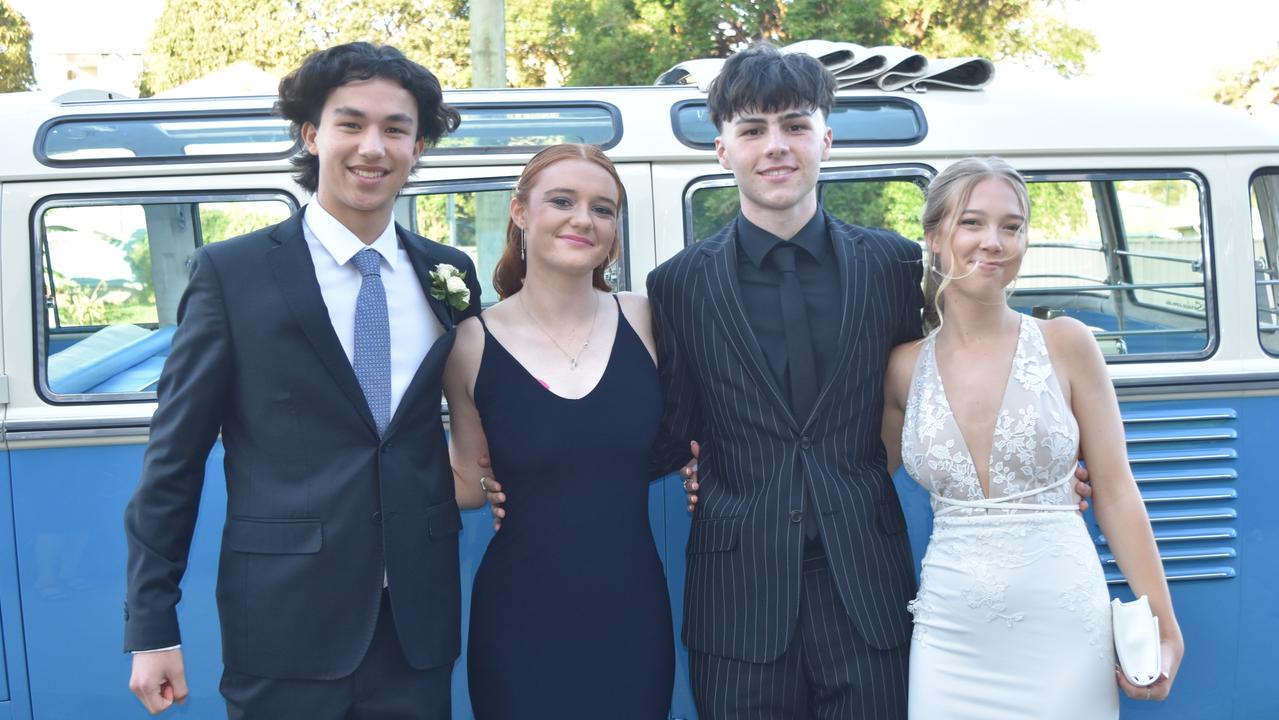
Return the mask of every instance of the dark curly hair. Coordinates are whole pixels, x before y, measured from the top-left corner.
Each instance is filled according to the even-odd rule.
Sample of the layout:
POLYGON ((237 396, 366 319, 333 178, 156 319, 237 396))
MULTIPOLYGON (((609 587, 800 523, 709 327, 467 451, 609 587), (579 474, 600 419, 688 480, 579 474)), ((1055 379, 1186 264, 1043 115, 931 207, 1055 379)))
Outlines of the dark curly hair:
POLYGON ((836 82, 833 74, 815 58, 804 53, 784 53, 767 41, 756 41, 749 47, 729 57, 718 75, 710 84, 707 101, 713 123, 718 130, 722 124, 745 112, 771 113, 792 108, 821 110, 824 118, 828 118, 833 107, 836 82))
MULTIPOLYGON (((461 121, 459 112, 443 102, 441 85, 435 75, 424 67, 406 58, 402 52, 391 46, 375 46, 366 42, 355 42, 336 46, 313 53, 304 60, 301 66, 283 78, 278 85, 279 96, 274 113, 291 121, 290 131, 295 140, 300 138, 302 126, 308 122, 318 127, 324 105, 330 93, 339 86, 376 77, 397 82, 415 98, 418 112, 416 139, 427 139, 428 146, 434 146, 442 136, 457 129, 461 121)), ((298 169, 294 179, 307 191, 314 192, 318 189, 319 160, 303 147, 291 162, 298 169)))

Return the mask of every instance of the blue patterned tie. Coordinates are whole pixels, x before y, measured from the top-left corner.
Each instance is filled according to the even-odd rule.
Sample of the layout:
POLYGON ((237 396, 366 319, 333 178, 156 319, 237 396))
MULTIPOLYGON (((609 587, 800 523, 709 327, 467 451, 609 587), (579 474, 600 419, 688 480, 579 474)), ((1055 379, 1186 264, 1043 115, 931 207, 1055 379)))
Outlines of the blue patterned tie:
POLYGON ((362 275, 362 282, 356 301, 354 331, 354 370, 380 434, 384 432, 390 418, 391 381, 391 363, 388 314, 386 294, 380 273, 380 254, 372 248, 363 248, 352 259, 362 275))

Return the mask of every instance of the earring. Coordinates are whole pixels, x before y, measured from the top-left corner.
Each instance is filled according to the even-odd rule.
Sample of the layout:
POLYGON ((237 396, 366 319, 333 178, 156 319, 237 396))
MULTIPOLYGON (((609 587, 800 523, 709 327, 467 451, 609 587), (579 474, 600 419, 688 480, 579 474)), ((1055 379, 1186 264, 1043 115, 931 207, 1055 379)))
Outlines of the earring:
POLYGON ((526 261, 526 230, 521 227, 520 252, 520 257, 521 261, 526 261))

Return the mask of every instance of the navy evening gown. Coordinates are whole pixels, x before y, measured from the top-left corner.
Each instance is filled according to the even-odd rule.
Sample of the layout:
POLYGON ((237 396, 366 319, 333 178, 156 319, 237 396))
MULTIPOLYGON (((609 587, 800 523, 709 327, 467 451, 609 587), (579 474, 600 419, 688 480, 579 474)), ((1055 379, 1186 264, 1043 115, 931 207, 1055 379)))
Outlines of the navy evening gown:
POLYGON ((657 431, 662 404, 654 362, 619 309, 617 330, 607 367, 595 388, 582 399, 566 399, 545 388, 485 329, 485 345, 475 387, 475 399, 488 441, 493 470, 507 494, 506 519, 486 550, 473 585, 468 652, 469 689, 476 720, 514 720, 563 719, 656 720, 667 717, 674 675, 672 620, 663 572, 648 522, 647 455, 657 431))

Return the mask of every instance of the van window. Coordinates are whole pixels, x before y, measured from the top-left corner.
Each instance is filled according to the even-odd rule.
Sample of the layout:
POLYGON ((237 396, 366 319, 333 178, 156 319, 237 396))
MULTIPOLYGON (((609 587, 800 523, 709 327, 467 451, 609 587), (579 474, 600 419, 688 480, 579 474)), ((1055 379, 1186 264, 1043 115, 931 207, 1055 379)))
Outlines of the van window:
MULTIPOLYGON (((923 168, 840 169, 824 172, 818 185, 819 201, 824 209, 844 221, 856 225, 887 228, 912 240, 921 241, 920 218, 929 171, 923 168)), ((691 186, 686 201, 686 244, 710 237, 735 217, 739 210, 737 189, 731 176, 698 181, 691 186)))
POLYGON ((280 196, 244 197, 208 196, 124 200, 60 199, 37 210, 40 275, 36 300, 42 327, 38 331, 42 388, 61 400, 75 400, 103 394, 123 395, 153 392, 177 319, 178 303, 187 283, 188 261, 198 247, 282 221, 293 211, 292 202, 280 196))
POLYGON ((1068 315, 1088 324, 1111 361, 1208 355, 1212 334, 1208 255, 1204 231, 1205 202, 1199 178, 1186 174, 1153 175, 1146 173, 1056 177, 1031 173, 1028 177, 1031 202, 1030 243, 1010 302, 1018 309, 1043 318, 1068 315))
POLYGON ((102 165, 165 162, 200 162, 287 157, 295 151, 298 142, 290 135, 288 121, 261 111, 214 116, 191 112, 138 116, 87 116, 59 118, 46 123, 37 133, 36 156, 42 163, 52 166, 102 165))
POLYGON ((490 152, 528 153, 558 143, 580 143, 597 145, 606 150, 616 145, 621 137, 621 116, 616 107, 602 103, 522 103, 518 104, 464 104, 456 106, 462 121, 457 130, 443 137, 431 154, 490 152))
MULTIPOLYGON (((827 122, 833 133, 835 147, 906 146, 920 142, 928 132, 922 108, 912 101, 902 98, 838 98, 827 122)), ((673 105, 671 113, 673 130, 676 136, 684 145, 697 149, 712 149, 719 130, 711 122, 709 110, 705 100, 686 100, 673 105)))
POLYGON ((1270 169, 1257 174, 1251 184, 1252 235, 1253 239, 1259 338, 1263 349, 1271 355, 1279 355, 1279 247, 1279 169, 1270 169))
MULTIPOLYGON (((511 200, 516 179, 462 182, 452 182, 410 187, 398 201, 395 212, 397 221, 418 234, 435 241, 458 248, 469 255, 476 268, 481 288, 482 306, 487 307, 500 300, 492 285, 493 273, 505 247, 511 200)), ((621 258, 605 275, 615 290, 626 290, 626 214, 624 206, 618 220, 623 242, 621 258)))

